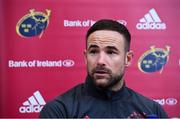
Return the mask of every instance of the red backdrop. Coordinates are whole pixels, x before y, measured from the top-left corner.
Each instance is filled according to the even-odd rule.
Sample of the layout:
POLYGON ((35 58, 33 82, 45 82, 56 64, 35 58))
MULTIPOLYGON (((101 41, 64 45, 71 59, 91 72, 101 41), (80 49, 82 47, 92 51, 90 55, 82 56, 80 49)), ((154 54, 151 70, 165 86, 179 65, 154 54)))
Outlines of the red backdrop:
POLYGON ((180 81, 178 72, 180 71, 180 54, 179 50, 180 36, 179 32, 180 24, 180 0, 144 0, 135 1, 129 0, 105 0, 101 1, 93 0, 89 1, 79 0, 74 1, 66 0, 45 0, 41 1, 33 0, 0 0, 0 11, 1 15, 0 20, 1 25, 0 30, 0 65, 1 70, 0 79, 0 117, 37 117, 39 112, 44 104, 81 82, 84 82, 86 75, 86 69, 84 61, 83 51, 85 47, 85 35, 88 28, 96 21, 103 18, 108 18, 116 20, 126 25, 132 34, 132 43, 131 48, 134 53, 134 58, 131 66, 126 71, 125 77, 126 83, 129 87, 156 101, 162 105, 170 117, 180 117, 180 81))

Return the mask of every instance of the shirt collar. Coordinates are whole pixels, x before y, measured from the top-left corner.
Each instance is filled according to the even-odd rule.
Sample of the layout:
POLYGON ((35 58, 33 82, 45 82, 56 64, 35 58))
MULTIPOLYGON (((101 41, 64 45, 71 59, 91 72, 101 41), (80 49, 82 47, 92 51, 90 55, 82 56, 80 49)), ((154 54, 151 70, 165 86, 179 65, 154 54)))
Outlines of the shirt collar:
POLYGON ((93 95, 94 96, 100 98, 109 100, 108 99, 112 100, 121 99, 122 99, 130 95, 127 90, 127 88, 125 84, 125 82, 123 85, 121 89, 117 91, 112 91, 107 89, 103 89, 95 86, 92 79, 91 80, 90 76, 87 76, 85 84, 85 87, 89 94, 93 95))

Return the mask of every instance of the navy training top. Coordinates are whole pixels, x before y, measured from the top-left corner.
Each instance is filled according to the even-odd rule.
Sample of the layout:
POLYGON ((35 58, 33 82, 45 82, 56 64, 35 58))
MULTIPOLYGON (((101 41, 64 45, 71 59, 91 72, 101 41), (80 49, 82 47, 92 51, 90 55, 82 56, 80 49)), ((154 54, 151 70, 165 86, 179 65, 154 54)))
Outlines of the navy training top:
POLYGON ((84 84, 80 84, 76 86, 67 92, 63 94, 46 104, 43 108, 40 113, 39 118, 87 118, 85 119, 94 118, 167 118, 167 114, 166 113, 158 103, 147 98, 127 87, 126 88, 125 83, 121 89, 121 90, 114 92, 116 91, 103 90, 98 88, 94 85, 92 80, 88 76, 84 84))

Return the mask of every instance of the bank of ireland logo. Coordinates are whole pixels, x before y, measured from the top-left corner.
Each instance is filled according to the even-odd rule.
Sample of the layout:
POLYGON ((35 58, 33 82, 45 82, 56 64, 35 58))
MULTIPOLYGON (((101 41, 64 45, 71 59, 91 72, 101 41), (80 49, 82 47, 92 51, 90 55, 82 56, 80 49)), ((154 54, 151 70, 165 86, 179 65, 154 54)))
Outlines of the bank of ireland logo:
POLYGON ((136 24, 136 28, 140 30, 165 30, 166 28, 166 24, 162 22, 162 21, 154 8, 153 8, 149 10, 150 11, 143 16, 145 17, 140 18, 139 23, 136 24))
POLYGON ((16 31, 19 36, 27 38, 37 36, 40 38, 42 35, 44 31, 48 26, 49 22, 49 19, 51 12, 50 10, 46 10, 46 13, 40 12, 35 11, 35 9, 31 9, 28 14, 27 14, 21 18, 18 22, 16 26, 16 31))
POLYGON ((164 67, 168 61, 169 57, 170 50, 170 46, 166 46, 166 48, 165 49, 161 48, 156 48, 155 46, 151 46, 150 49, 151 50, 146 51, 139 59, 138 63, 138 67, 142 72, 147 73, 162 72, 164 67))

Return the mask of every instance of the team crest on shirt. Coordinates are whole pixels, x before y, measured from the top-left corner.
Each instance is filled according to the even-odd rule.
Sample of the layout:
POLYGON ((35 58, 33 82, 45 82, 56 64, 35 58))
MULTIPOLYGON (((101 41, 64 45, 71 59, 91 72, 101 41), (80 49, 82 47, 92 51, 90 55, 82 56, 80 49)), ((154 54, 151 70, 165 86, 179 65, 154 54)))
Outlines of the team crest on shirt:
POLYGON ((87 115, 82 119, 90 119, 88 115, 87 115))
POLYGON ((51 12, 50 10, 46 9, 46 13, 35 11, 35 9, 31 9, 30 11, 29 9, 29 13, 22 17, 18 22, 16 26, 16 31, 19 36, 26 38, 37 36, 40 38, 42 35, 44 31, 48 26, 49 22, 49 19, 51 12))
POLYGON ((147 114, 144 112, 140 113, 133 111, 135 112, 133 112, 126 118, 129 119, 133 119, 131 118, 136 119, 140 119, 138 118, 142 119, 155 118, 153 119, 157 118, 156 119, 159 117, 155 114, 147 114))
POLYGON ((144 112, 142 113, 132 112, 127 118, 127 119, 136 118, 137 119, 138 118, 145 119, 146 118, 146 114, 144 112))
POLYGON ((160 74, 162 72, 164 67, 168 61, 169 57, 170 50, 170 46, 166 46, 166 48, 165 49, 161 48, 156 48, 155 46, 151 46, 150 48, 151 49, 147 51, 139 58, 138 63, 138 67, 142 72, 147 73, 151 73, 158 72, 159 70, 160 74))

